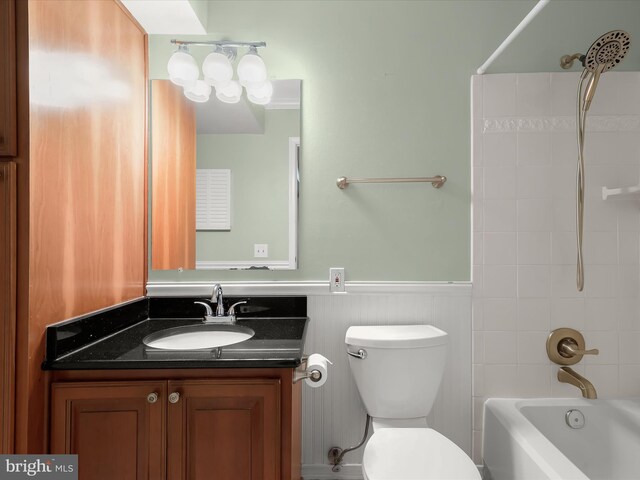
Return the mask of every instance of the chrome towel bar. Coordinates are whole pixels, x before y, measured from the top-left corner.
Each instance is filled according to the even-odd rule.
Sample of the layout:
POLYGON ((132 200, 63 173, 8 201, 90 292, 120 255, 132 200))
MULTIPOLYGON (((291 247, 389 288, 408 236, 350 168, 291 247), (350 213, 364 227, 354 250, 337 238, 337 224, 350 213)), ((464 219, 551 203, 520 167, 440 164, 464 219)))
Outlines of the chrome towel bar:
POLYGON ((418 182, 427 183, 432 183, 433 188, 440 188, 446 182, 447 177, 440 175, 432 177, 397 178, 373 178, 353 179, 349 179, 346 177, 342 177, 338 178, 336 183, 339 189, 345 189, 349 184, 356 183, 414 183, 418 182))

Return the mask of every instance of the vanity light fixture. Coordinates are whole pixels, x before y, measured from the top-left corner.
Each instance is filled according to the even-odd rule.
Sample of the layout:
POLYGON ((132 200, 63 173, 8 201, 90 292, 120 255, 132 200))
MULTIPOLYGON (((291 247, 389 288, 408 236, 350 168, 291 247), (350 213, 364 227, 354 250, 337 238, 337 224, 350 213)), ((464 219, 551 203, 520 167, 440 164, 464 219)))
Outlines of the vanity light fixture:
POLYGON ((196 82, 199 76, 198 66, 195 60, 190 54, 186 45, 179 45, 177 50, 170 58, 167 67, 170 79, 174 84, 181 86, 188 86, 196 82))
POLYGON ((167 67, 170 79, 175 84, 183 87, 185 96, 195 102, 208 102, 213 86, 217 98, 221 101, 227 103, 238 103, 242 95, 243 86, 250 102, 264 106, 270 102, 273 91, 273 86, 267 78, 267 70, 264 62, 258 53, 257 48, 266 47, 266 42, 203 41, 184 41, 172 39, 171 43, 177 45, 178 49, 170 58, 167 67), (197 46, 214 47, 213 51, 206 57, 202 65, 203 80, 199 79, 200 73, 196 62, 189 52, 189 46, 197 46), (232 63, 236 57, 238 48, 248 48, 248 52, 239 60, 237 68, 238 80, 233 80, 233 68, 232 63))
POLYGON ((195 102, 203 103, 208 101, 211 93, 212 88, 209 84, 202 80, 198 80, 184 87, 184 95, 189 99, 195 102))

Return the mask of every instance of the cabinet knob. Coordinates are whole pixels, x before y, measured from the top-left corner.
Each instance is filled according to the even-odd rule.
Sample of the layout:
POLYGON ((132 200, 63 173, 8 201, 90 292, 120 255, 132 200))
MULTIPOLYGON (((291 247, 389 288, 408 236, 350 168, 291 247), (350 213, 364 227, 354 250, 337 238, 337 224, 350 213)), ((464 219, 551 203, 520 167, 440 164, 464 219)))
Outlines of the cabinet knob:
POLYGON ((170 403, 174 404, 178 402, 180 398, 180 394, 178 392, 174 392, 169 395, 168 399, 170 403))
POLYGON ((158 398, 158 394, 156 392, 152 392, 147 395, 147 401, 152 404, 157 402, 158 398))

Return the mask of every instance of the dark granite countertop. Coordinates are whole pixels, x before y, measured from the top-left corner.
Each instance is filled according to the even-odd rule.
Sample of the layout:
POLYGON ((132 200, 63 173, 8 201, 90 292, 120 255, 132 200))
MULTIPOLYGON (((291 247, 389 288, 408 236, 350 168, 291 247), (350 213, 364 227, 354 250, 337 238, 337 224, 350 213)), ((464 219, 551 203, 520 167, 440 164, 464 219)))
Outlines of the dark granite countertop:
MULTIPOLYGON (((255 331, 255 335, 250 339, 240 343, 213 349, 174 351, 149 348, 142 343, 144 337, 158 331, 179 326, 202 324, 202 317, 197 315, 203 307, 192 304, 199 298, 156 299, 147 298, 49 327, 47 331, 47 357, 42 365, 45 370, 197 368, 295 368, 301 364, 308 320, 306 316, 306 297, 243 297, 249 301, 238 310, 237 325, 246 326, 255 331)), ((238 297, 228 299, 229 303, 238 301, 238 297)))

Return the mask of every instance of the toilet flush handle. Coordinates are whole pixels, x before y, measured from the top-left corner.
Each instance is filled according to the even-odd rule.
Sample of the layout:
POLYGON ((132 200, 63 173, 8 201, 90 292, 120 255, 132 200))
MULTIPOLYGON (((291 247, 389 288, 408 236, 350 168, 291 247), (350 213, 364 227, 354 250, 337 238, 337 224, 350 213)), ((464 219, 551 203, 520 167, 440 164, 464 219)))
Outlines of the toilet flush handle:
POLYGON ((346 353, 351 356, 355 358, 362 359, 362 360, 366 359, 367 355, 367 354, 366 350, 362 349, 360 349, 356 352, 352 352, 347 349, 346 353))

